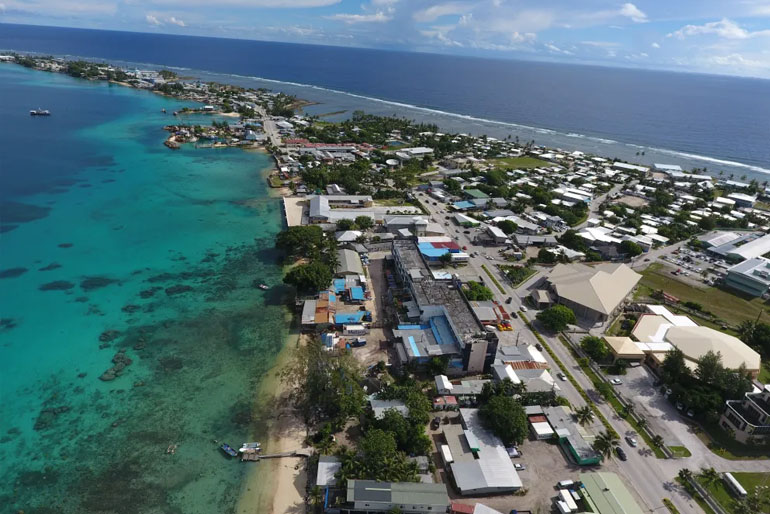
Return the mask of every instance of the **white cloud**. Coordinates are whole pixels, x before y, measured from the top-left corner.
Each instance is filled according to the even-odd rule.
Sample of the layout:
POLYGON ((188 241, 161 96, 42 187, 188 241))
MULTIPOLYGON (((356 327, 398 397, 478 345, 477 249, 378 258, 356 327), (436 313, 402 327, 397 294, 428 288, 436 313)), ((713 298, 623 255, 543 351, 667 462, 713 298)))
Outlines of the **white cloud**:
POLYGON ((469 10, 470 6, 463 2, 448 2, 450 3, 439 4, 414 12, 412 16, 415 21, 420 22, 431 22, 442 16, 451 15, 464 15, 469 10))
POLYGON ((660 44, 656 42, 653 42, 651 45, 652 48, 658 49, 660 48, 660 44))
POLYGON ((383 23, 391 20, 392 16, 382 11, 377 11, 376 13, 368 14, 345 14, 341 13, 325 17, 328 19, 342 21, 347 24, 366 23, 383 23))
POLYGON ((765 61, 765 62, 755 59, 745 58, 743 55, 736 53, 725 55, 713 56, 709 59, 710 62, 719 66, 738 68, 759 68, 767 70, 770 69, 770 62, 765 61))
POLYGON ((148 24, 156 26, 160 26, 162 24, 158 18, 152 15, 147 15, 146 14, 145 19, 148 24))
POLYGON ((167 20, 169 24, 170 23, 181 27, 185 27, 185 22, 172 16, 167 20))
POLYGON ((156 26, 162 26, 168 24, 175 25, 181 27, 185 27, 186 25, 184 21, 173 16, 165 17, 157 13, 149 13, 145 16, 145 20, 149 25, 156 26))
POLYGON ((210 6, 237 6, 257 8, 306 8, 323 7, 338 4, 342 0, 217 0, 214 3, 209 0, 154 0, 153 4, 158 5, 210 6))
POLYGON ((687 25, 676 31, 668 34, 667 37, 673 37, 682 40, 688 37, 701 35, 712 34, 724 39, 739 40, 766 36, 770 36, 770 30, 763 30, 751 32, 743 28, 735 22, 725 18, 719 21, 706 23, 702 25, 687 25))
POLYGON ((583 45, 592 47, 607 48, 615 47, 619 46, 619 42, 603 41, 581 41, 580 44, 583 45))
POLYGON ((648 21, 647 15, 632 3, 624 3, 618 13, 620 15, 629 18, 633 21, 637 23, 643 23, 648 21))

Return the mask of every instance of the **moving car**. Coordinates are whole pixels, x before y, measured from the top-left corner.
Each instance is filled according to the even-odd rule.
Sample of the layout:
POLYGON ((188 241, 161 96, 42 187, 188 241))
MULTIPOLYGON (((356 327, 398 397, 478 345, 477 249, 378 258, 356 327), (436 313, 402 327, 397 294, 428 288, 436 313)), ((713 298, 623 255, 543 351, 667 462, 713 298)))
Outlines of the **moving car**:
POLYGON ((514 466, 515 470, 520 471, 526 470, 526 465, 517 463, 514 463, 514 466))
POLYGON ((619 459, 623 461, 626 461, 628 457, 624 450, 620 447, 616 447, 616 453, 619 459))
POLYGON ((616 378, 612 378, 610 381, 611 384, 616 385, 621 385, 622 383, 622 381, 620 379, 616 378))
POLYGON ((562 381, 566 381, 567 379, 566 375, 562 372, 558 372, 557 375, 558 378, 562 381))
POLYGON ((527 312, 528 310, 526 306, 522 305, 521 304, 520 310, 523 312, 527 312))
POLYGON ((632 447, 637 447, 638 443, 637 439, 631 436, 626 436, 626 438, 625 438, 628 444, 632 447))
POLYGON ((506 304, 510 304, 512 301, 512 297, 508 297, 505 302, 506 304))

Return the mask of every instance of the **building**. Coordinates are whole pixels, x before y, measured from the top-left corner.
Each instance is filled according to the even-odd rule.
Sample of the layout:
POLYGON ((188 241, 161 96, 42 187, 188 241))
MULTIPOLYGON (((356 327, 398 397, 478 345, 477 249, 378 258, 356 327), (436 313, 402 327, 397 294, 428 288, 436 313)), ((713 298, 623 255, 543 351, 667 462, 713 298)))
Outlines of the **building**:
POLYGON ((409 413, 409 409, 403 401, 399 400, 384 400, 376 399, 373 395, 369 399, 369 404, 375 419, 382 419, 387 411, 392 410, 396 411, 404 417, 408 417, 409 413))
POLYGON ((446 512, 450 504, 449 498, 444 484, 434 484, 403 482, 380 482, 369 480, 352 480, 348 480, 347 489, 346 504, 338 511, 344 514, 353 512, 362 514, 386 512, 396 509, 405 514, 429 514, 446 512))
MULTIPOLYGON (((674 315, 663 306, 653 305, 647 307, 651 313, 640 316, 632 331, 632 337, 637 347, 646 354, 646 362, 653 368, 657 369, 663 362, 667 353, 675 347, 682 351, 687 365, 693 370, 697 368, 698 360, 708 352, 720 353, 723 367, 734 370, 743 365, 752 376, 757 377, 761 367, 761 359, 759 354, 736 337, 704 326, 699 326, 686 316, 674 315)), ((610 348, 613 353, 617 351, 611 343, 610 348)))
POLYGON ((758 238, 736 247, 727 252, 727 259, 736 262, 751 259, 770 253, 770 234, 766 234, 758 238))
POLYGON ((338 276, 354 275, 359 276, 364 275, 363 266, 359 254, 353 250, 345 249, 337 250, 337 252, 339 263, 337 267, 336 274, 338 276))
POLYGON ((417 244, 412 241, 394 241, 392 251, 397 276, 414 301, 413 309, 407 315, 411 323, 398 325, 394 333, 397 342, 395 347, 401 363, 413 362, 424 365, 433 357, 449 357, 449 374, 481 373, 493 362, 497 347, 497 338, 494 333, 485 331, 468 302, 460 291, 461 283, 449 273, 439 270, 431 270, 417 244))
POLYGON ((375 212, 369 208, 374 204, 371 196, 355 195, 311 195, 307 197, 309 210, 308 215, 308 221, 313 224, 330 223, 335 223, 342 219, 354 219, 358 216, 367 216, 375 219, 375 212))
POLYGON ((475 495, 512 492, 521 488, 522 484, 505 447, 500 439, 484 427, 479 418, 477 409, 460 409, 462 425, 445 425, 443 433, 447 444, 442 447, 443 458, 449 469, 457 489, 463 495, 475 495))
POLYGON ((335 486, 337 482, 335 475, 341 467, 341 461, 335 456, 331 455, 322 455, 319 457, 316 477, 316 485, 322 488, 331 487, 335 486))
POLYGON ((724 283, 726 286, 745 294, 757 297, 766 294, 770 288, 770 260, 763 257, 757 257, 742 262, 728 269, 724 283))
POLYGON ((563 406, 557 406, 555 407, 542 407, 543 412, 566 454, 572 458, 579 465, 595 465, 601 463, 601 455, 593 449, 592 445, 587 438, 593 439, 582 426, 578 424, 572 411, 569 407, 563 406))
POLYGON ((604 263, 593 267, 582 264, 559 264, 554 267, 547 279, 550 290, 557 302, 571 308, 577 316, 592 322, 604 322, 618 308, 629 294, 633 291, 641 276, 624 264, 614 264, 604 263))
POLYGON ((720 420, 720 425, 728 432, 732 431, 736 440, 745 443, 755 441, 770 441, 770 385, 765 385, 761 392, 746 393, 744 399, 740 401, 727 401, 725 410, 720 420))
POLYGON ((606 472, 580 473, 579 478, 581 483, 580 494, 590 508, 585 510, 598 514, 643 514, 642 510, 617 474, 606 472))
POLYGON ((726 197, 734 201, 737 207, 748 208, 752 208, 757 199, 757 195, 751 195, 743 193, 730 193, 726 197))

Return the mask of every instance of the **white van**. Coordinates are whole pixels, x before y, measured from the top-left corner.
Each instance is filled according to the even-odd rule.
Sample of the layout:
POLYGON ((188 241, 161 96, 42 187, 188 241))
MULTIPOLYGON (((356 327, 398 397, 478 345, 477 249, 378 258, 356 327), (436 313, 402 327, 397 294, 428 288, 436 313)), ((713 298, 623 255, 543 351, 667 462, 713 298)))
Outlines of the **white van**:
POLYGON ((572 480, 563 480, 557 483, 559 489, 566 489, 574 485, 574 481, 572 480))

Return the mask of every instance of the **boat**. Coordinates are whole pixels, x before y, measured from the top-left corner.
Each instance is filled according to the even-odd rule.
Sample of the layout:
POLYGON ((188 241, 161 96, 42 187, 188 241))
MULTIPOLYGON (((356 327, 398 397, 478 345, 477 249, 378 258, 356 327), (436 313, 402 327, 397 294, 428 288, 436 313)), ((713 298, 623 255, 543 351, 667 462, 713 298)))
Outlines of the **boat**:
POLYGON ((239 451, 241 453, 256 453, 261 451, 261 444, 258 442, 250 442, 246 443, 243 443, 239 451))
POLYGON ((268 290, 269 288, 270 287, 265 284, 261 283, 257 286, 261 289, 264 290, 268 290))
POLYGON ((228 444, 224 442, 220 447, 224 453, 231 457, 236 457, 239 453, 228 444))
POLYGON ((33 116, 50 116, 50 113, 51 114, 49 110, 44 110, 39 108, 34 110, 30 110, 30 115, 33 116))

